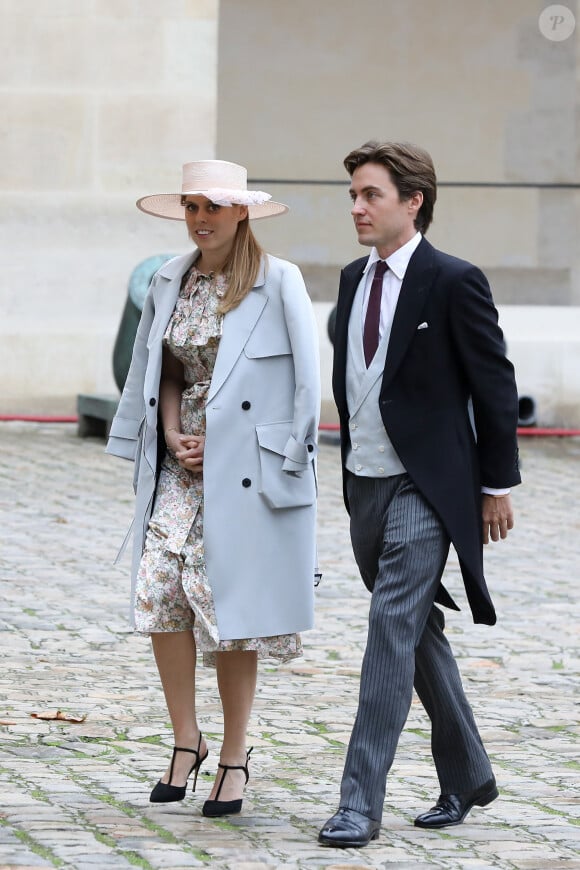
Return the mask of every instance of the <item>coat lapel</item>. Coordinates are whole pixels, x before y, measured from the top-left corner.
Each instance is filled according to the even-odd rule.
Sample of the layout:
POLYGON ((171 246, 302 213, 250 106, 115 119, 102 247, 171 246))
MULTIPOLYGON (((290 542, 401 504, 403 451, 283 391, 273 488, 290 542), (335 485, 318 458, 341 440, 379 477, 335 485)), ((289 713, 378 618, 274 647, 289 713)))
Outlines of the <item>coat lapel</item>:
POLYGON ((348 336, 348 331, 351 312, 356 292, 364 271, 368 257, 357 260, 343 271, 339 295, 341 306, 340 316, 337 315, 337 320, 335 326, 335 339, 334 344, 338 347, 346 347, 348 336))
POLYGON ((360 384, 360 388, 356 396, 351 397, 350 414, 352 416, 357 413, 366 398, 376 382, 378 380, 382 378, 386 353, 386 339, 379 348, 365 374, 360 384))
POLYGON ((207 402, 212 400, 226 380, 243 350, 267 302, 267 295, 260 292, 259 288, 265 284, 265 264, 263 260, 256 281, 252 290, 237 307, 227 313, 224 317, 223 328, 208 395, 207 402))
POLYGON ((433 247, 423 238, 411 258, 403 280, 391 330, 384 371, 382 388, 388 385, 396 372, 407 348, 414 335, 419 322, 420 314, 435 276, 433 247))
POLYGON ((192 265, 198 253, 196 248, 192 253, 172 259, 162 266, 158 273, 159 278, 152 292, 155 310, 155 315, 147 343, 149 348, 153 347, 162 337, 173 312, 180 289, 183 276, 192 265))
POLYGON ((353 262, 343 270, 340 283, 335 325, 334 348, 333 387, 337 404, 344 416, 348 416, 346 393, 346 368, 347 362, 349 322, 356 292, 368 259, 366 256, 353 262))

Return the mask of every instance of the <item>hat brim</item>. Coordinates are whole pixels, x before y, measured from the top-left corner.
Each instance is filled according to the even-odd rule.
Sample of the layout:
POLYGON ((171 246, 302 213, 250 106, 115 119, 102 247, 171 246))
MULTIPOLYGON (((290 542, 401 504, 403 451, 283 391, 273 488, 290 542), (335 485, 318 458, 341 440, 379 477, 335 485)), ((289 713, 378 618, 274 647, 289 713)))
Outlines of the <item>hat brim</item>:
MULTIPOLYGON (((186 221, 184 207, 181 203, 182 194, 158 194, 142 197, 136 203, 137 207, 143 212, 154 216, 172 220, 186 221)), ((270 200, 265 203, 258 205, 247 205, 250 220, 279 216, 289 211, 289 206, 270 200)))

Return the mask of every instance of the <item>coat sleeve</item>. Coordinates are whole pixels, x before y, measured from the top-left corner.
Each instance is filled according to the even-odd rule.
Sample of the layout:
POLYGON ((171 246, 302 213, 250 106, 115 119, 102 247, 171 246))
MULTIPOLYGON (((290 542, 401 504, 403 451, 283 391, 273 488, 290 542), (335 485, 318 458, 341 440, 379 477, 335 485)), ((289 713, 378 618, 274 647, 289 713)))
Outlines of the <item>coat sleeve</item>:
POLYGON ((482 486, 494 488, 511 487, 521 482, 519 471, 517 442, 518 396, 513 366, 506 356, 504 337, 498 322, 498 316, 487 280, 480 270, 472 265, 453 286, 450 311, 454 343, 459 354, 462 368, 467 379, 471 395, 482 486))
POLYGON ((281 291, 284 314, 292 351, 295 380, 294 410, 291 436, 285 444, 283 470, 287 472, 299 472, 304 470, 316 455, 321 396, 318 339, 317 327, 312 305, 305 286, 301 271, 293 264, 286 264, 282 279, 281 291))
POLYGON ((155 275, 146 297, 134 343, 131 362, 129 370, 119 404, 111 425, 109 437, 106 447, 106 453, 134 461, 136 457, 139 438, 145 416, 144 383, 148 354, 147 344, 154 317, 154 307, 152 291, 156 278, 155 275))

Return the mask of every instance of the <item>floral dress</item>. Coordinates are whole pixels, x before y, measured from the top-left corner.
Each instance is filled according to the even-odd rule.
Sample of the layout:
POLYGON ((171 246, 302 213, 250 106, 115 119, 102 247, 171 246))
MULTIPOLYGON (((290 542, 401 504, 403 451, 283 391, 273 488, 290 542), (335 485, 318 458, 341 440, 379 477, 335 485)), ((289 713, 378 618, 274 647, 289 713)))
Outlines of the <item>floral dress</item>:
MULTIPOLYGON (((203 654, 204 664, 215 666, 215 652, 232 650, 256 650, 260 658, 273 658, 284 661, 300 656, 302 652, 300 636, 296 634, 260 638, 220 641, 211 588, 206 574, 203 541, 203 476, 180 467, 174 456, 168 450, 161 465, 153 512, 150 520, 137 578, 135 608, 136 629, 139 633, 174 632, 193 629, 197 647, 203 654)), ((181 431, 185 434, 205 435, 205 404, 219 344, 223 319, 217 308, 227 288, 224 275, 204 275, 194 266, 184 280, 162 342, 183 365, 186 385, 181 397, 181 431)), ((232 564, 232 582, 235 582, 235 564, 232 564)))

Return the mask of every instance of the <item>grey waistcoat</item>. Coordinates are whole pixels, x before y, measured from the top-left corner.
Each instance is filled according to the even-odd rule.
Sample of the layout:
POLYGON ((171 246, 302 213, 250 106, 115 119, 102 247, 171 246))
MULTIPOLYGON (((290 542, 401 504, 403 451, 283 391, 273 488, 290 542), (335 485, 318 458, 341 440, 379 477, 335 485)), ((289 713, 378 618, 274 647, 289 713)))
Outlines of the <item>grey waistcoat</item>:
POLYGON ((371 477, 387 477, 406 472, 387 434, 379 411, 379 395, 390 335, 391 323, 381 338, 377 351, 368 369, 365 364, 361 323, 364 280, 364 276, 355 295, 349 323, 346 376, 346 387, 351 443, 345 466, 356 475, 371 477))

